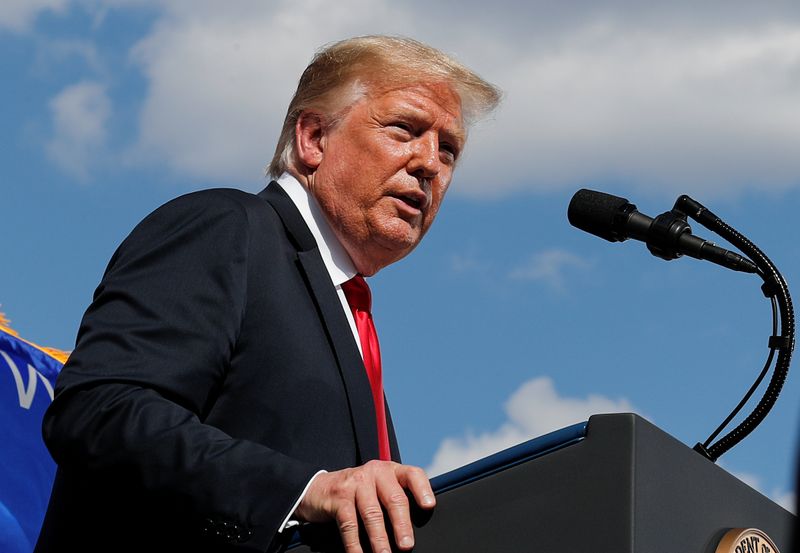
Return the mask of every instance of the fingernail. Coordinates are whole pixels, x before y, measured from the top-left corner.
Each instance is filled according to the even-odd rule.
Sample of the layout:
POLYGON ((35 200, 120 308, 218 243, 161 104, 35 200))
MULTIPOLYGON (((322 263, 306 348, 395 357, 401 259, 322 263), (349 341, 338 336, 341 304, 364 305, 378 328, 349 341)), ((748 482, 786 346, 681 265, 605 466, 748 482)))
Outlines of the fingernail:
POLYGON ((429 494, 425 494, 422 498, 422 505, 425 506, 429 506, 434 504, 434 500, 433 496, 429 494))
POLYGON ((412 547, 414 542, 412 538, 409 536, 405 536, 400 540, 399 544, 401 547, 408 548, 412 547))

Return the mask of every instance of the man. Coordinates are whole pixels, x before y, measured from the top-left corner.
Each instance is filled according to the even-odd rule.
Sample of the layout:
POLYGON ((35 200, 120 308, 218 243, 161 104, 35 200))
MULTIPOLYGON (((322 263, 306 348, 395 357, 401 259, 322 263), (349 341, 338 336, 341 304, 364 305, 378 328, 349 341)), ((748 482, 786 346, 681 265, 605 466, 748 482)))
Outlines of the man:
POLYGON ((278 180, 256 196, 228 189, 192 193, 164 205, 140 223, 115 253, 81 325, 75 349, 58 382, 55 399, 44 421, 45 440, 60 468, 37 551, 131 551, 276 550, 286 541, 285 527, 304 522, 336 522, 347 553, 360 553, 359 522, 363 523, 373 552, 389 551, 388 524, 400 549, 411 549, 413 540, 406 489, 420 506, 431 509, 436 501, 422 470, 401 464, 383 395, 364 370, 376 353, 350 308, 347 290, 352 277, 371 275, 408 254, 424 236, 439 209, 466 138, 465 123, 495 107, 500 93, 467 69, 434 49, 405 38, 362 37, 339 42, 318 53, 302 76, 289 110, 269 173, 278 180))

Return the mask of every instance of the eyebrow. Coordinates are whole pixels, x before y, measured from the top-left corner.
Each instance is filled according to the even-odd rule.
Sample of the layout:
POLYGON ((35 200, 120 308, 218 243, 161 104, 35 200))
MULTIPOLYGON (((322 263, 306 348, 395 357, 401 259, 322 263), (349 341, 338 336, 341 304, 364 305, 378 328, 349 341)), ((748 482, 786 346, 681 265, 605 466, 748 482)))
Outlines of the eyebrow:
POLYGON ((466 131, 462 124, 456 130, 452 131, 446 130, 448 129, 443 129, 442 132, 448 140, 455 142, 457 147, 458 147, 459 153, 463 150, 466 140, 466 131))
MULTIPOLYGON (((417 107, 412 103, 405 102, 402 104, 393 106, 387 110, 386 115, 393 117, 403 117, 408 118, 417 123, 429 123, 430 119, 428 111, 422 108, 417 107)), ((460 152, 463 148, 466 141, 466 130, 462 124, 452 128, 444 127, 440 129, 440 133, 449 141, 454 142, 460 152)))

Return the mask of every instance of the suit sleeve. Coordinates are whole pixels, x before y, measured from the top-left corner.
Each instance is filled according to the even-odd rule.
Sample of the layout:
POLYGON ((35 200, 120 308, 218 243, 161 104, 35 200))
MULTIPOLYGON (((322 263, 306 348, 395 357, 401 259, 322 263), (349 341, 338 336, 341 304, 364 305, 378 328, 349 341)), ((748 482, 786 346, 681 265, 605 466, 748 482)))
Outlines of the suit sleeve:
POLYGON ((233 438, 217 428, 203 423, 205 413, 224 384, 246 306, 248 247, 251 239, 246 210, 229 196, 220 192, 188 195, 158 209, 135 229, 115 253, 80 327, 76 348, 58 380, 55 399, 43 423, 46 443, 62 469, 83 471, 93 477, 129 482, 161 511, 177 509, 197 524, 184 531, 211 532, 218 523, 235 528, 231 540, 266 550, 279 526, 303 488, 320 467, 305 464, 255 442, 233 438))

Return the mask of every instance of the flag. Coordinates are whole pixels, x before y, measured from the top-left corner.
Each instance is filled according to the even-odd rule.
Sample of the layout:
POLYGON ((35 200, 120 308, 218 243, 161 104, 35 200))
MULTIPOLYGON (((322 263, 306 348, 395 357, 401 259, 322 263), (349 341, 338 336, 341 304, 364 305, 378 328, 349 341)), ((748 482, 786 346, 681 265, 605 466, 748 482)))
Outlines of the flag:
POLYGON ((9 328, 7 319, 0 312, 0 550, 4 553, 30 553, 34 548, 47 506, 55 474, 56 467, 43 442, 41 428, 43 414, 52 401, 56 377, 67 357, 66 352, 38 346, 19 337, 17 333, 9 328))

